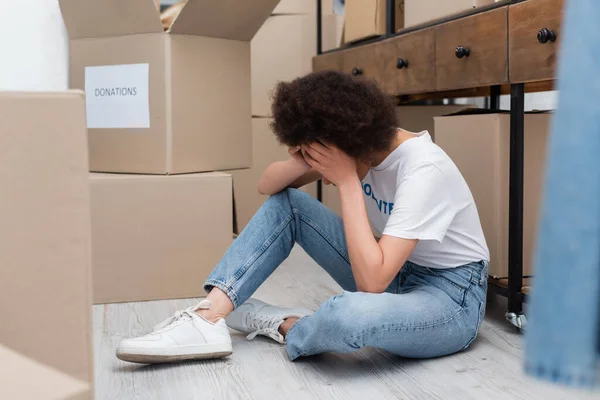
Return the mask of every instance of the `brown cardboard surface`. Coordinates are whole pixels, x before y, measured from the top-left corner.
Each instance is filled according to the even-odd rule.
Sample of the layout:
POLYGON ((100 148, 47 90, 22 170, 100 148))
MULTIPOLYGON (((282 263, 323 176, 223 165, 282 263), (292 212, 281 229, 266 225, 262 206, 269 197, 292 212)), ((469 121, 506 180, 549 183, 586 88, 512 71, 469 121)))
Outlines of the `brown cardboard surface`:
POLYGON ((345 24, 344 39, 346 43, 352 42, 366 38, 385 34, 386 25, 385 18, 386 0, 346 0, 345 5, 345 24))
POLYGON ((22 355, 0 344, 0 399, 43 400, 91 399, 90 385, 71 376, 22 355))
MULTIPOLYGON (((272 13, 273 15, 284 14, 311 14, 316 19, 316 1, 298 0, 281 0, 275 8, 272 13)), ((322 5, 323 15, 325 15, 327 8, 327 3, 329 3, 330 10, 333 10, 333 0, 323 0, 322 5)))
POLYGON ((337 187, 331 184, 327 185, 323 184, 322 189, 322 203, 341 217, 342 215, 341 202, 339 194, 337 187))
POLYGON ((404 27, 409 27, 447 16, 465 11, 469 9, 491 4, 498 0, 495 0, 412 0, 405 0, 405 6, 404 17, 405 15, 404 27))
POLYGON ((0 343, 28 357, 89 384, 93 381, 90 273, 90 219, 87 144, 84 97, 79 91, 55 93, 0 93, 0 158, 0 186, 2 190, 0 205, 0 322, 0 343))
POLYGON ((404 23, 405 15, 404 17, 405 9, 405 0, 396 0, 395 3, 395 30, 398 31, 404 28, 404 23))
POLYGON ((434 117, 455 113, 468 108, 473 108, 475 105, 425 105, 423 106, 400 106, 396 108, 396 113, 399 127, 408 131, 417 133, 426 130, 429 132, 434 142, 435 142, 435 132, 434 117))
MULTIPOLYGON (((241 232, 259 208, 269 197, 258 193, 258 183, 261 175, 268 165, 276 161, 281 161, 289 159, 289 155, 287 149, 279 144, 276 139, 269 126, 271 119, 267 118, 252 118, 253 134, 253 142, 252 146, 253 156, 253 165, 251 169, 229 171, 233 179, 234 204, 235 208, 237 229, 235 229, 236 233, 241 232)), ((306 185, 303 189, 314 197, 316 197, 316 183, 306 185)))
MULTIPOLYGON (((249 167, 252 161, 249 146, 251 129, 250 56, 249 42, 276 5, 278 0, 258 0, 254 2, 189 0, 173 23, 168 34, 164 33, 158 12, 150 0, 137 0, 124 2, 113 0, 59 0, 71 40, 70 87, 85 89, 85 68, 91 66, 111 66, 137 64, 148 64, 149 128, 90 128, 90 167, 92 171, 103 172, 165 174, 198 172, 249 167), (129 26, 127 21, 137 21, 129 26), (155 30, 154 22, 161 28, 155 30), (94 18, 102 22, 88 21, 94 18)), ((110 78, 109 83, 123 85, 121 81, 110 78)))
MULTIPOLYGON (((502 278, 507 276, 508 264, 509 146, 510 118, 508 114, 484 114, 441 117, 435 119, 437 144, 447 152, 462 173, 470 188, 477 206, 491 256, 489 272, 490 276, 502 278)), ((524 192, 523 269, 524 275, 533 275, 532 256, 535 244, 541 198, 549 125, 552 114, 525 114, 525 125, 524 192)))
POLYGON ((170 124, 170 104, 168 95, 171 91, 169 75, 170 56, 167 50, 169 35, 161 34, 138 35, 70 41, 70 86, 81 89, 85 88, 85 66, 148 63, 152 66, 149 71, 150 129, 89 129, 90 171, 145 173, 165 174, 170 172, 170 136, 172 132, 170 124))
POLYGON ((170 33, 177 34, 193 35, 243 41, 250 41, 273 10, 279 0, 253 0, 249 2, 241 2, 237 0, 189 0, 173 24, 170 33))
POLYGON ((207 173, 166 176, 112 174, 90 174, 91 187, 93 297, 94 303, 104 303, 194 297, 202 295, 202 284, 231 243, 232 215, 231 175, 220 173, 207 173))
POLYGON ((251 144, 250 74, 249 43, 245 42, 185 35, 173 35, 169 37, 171 49, 171 91, 173 95, 171 99, 171 148, 170 173, 182 173, 192 171, 208 171, 250 167, 252 162, 250 149, 251 144), (207 79, 190 79, 190 77, 206 77, 207 79))
POLYGON ((335 15, 334 13, 330 15, 324 15, 322 21, 322 50, 327 51, 332 49, 339 48, 343 43, 344 16, 335 15))
POLYGON ((280 15, 270 17, 261 28, 251 43, 252 115, 262 117, 271 116, 271 95, 277 83, 281 81, 288 81, 312 72, 312 57, 316 55, 316 20, 314 15, 280 15))
POLYGON ((145 0, 59 0, 62 15, 71 40, 87 38, 94 38, 163 32, 159 11, 151 1, 145 0))
MULTIPOLYGON (((435 142, 434 117, 454 113, 467 108, 473 108, 473 105, 426 105, 424 106, 400 106, 396 108, 397 119, 399 127, 408 131, 417 133, 427 129, 435 142)), ((332 185, 323 185, 323 203, 338 215, 342 216, 339 193, 336 187, 332 185)))

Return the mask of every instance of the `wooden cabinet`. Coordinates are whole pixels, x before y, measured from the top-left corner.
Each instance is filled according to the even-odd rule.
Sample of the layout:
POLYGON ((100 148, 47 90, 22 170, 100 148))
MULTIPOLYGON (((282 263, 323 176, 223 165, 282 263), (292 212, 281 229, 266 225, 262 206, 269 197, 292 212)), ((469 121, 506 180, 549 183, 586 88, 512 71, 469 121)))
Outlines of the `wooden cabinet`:
POLYGON ((564 3, 564 0, 529 0, 509 7, 509 61, 510 81, 514 83, 554 79, 555 68, 561 32, 560 28, 564 3))
POLYGON ((451 90, 472 87, 502 84, 508 82, 508 52, 507 48, 508 28, 507 16, 509 7, 503 7, 467 17, 440 25, 436 27, 435 61, 436 71, 436 90, 451 90))
POLYGON ((317 56, 313 60, 313 69, 317 71, 330 69, 374 79, 386 93, 396 96, 411 94, 456 90, 512 83, 546 81, 554 78, 558 47, 561 35, 560 23, 565 0, 529 0, 516 4, 497 8, 386 39, 375 43, 365 44, 317 56))
POLYGON ((383 63, 382 74, 382 87, 388 94, 395 95, 435 91, 435 28, 430 28, 389 39, 381 43, 381 51, 383 63))
POLYGON ((382 42, 375 43, 345 50, 342 52, 343 56, 343 66, 342 71, 350 74, 354 76, 362 76, 366 78, 375 80, 378 84, 382 85, 382 77, 383 63, 381 51, 382 47, 382 42))
POLYGON ((343 69, 343 52, 339 51, 335 52, 322 54, 313 58, 313 71, 335 70, 340 71, 343 69))

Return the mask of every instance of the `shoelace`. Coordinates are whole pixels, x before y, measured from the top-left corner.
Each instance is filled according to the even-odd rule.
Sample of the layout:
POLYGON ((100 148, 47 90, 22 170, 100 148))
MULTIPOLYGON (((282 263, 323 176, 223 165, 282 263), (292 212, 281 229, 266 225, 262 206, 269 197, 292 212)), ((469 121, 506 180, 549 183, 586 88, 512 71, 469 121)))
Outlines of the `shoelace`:
POLYGON ((278 329, 282 322, 282 320, 264 316, 252 314, 249 313, 246 317, 246 325, 250 328, 255 330, 247 336, 247 340, 253 340, 257 335, 261 334, 269 337, 278 342, 283 344, 285 341, 283 337, 279 332, 278 329))
POLYGON ((167 319, 159 324, 155 326, 152 333, 160 333, 170 328, 172 324, 176 323, 182 320, 188 320, 193 318, 196 310, 201 309, 209 309, 211 305, 209 300, 203 300, 194 306, 187 308, 183 310, 176 311, 173 316, 167 319))

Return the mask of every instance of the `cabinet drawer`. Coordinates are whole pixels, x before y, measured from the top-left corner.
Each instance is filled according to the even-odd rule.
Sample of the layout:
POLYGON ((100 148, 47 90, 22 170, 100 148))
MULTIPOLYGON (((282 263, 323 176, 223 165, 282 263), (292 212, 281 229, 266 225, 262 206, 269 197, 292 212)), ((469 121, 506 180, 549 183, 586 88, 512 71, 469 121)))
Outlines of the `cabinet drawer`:
POLYGON ((435 48, 436 62, 436 90, 447 90, 500 84, 508 82, 508 31, 508 24, 507 20, 508 6, 470 16, 451 22, 436 27, 436 44, 435 48))
POLYGON ((360 75, 366 78, 375 80, 380 86, 382 83, 382 75, 383 65, 381 51, 382 42, 366 45, 362 45, 358 47, 349 49, 343 51, 343 71, 352 75, 356 76, 360 75))
POLYGON ((555 68, 560 37, 560 29, 564 0, 530 0, 509 7, 509 69, 511 82, 522 82, 554 79, 555 68))
POLYGON ((313 71, 334 70, 339 71, 343 70, 343 51, 337 51, 335 52, 323 54, 313 57, 313 71))
POLYGON ((435 91, 435 67, 434 63, 435 57, 435 29, 431 28, 407 34, 387 40, 381 43, 381 51, 384 64, 382 74, 383 90, 392 95, 397 95, 435 91))

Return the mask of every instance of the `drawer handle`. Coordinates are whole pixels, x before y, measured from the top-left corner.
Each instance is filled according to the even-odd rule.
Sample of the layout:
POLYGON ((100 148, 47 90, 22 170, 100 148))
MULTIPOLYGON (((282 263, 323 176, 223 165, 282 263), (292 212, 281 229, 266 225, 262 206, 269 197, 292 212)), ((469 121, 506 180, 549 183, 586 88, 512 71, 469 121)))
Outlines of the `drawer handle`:
POLYGON ((351 72, 352 75, 355 76, 361 75, 363 74, 363 70, 359 68, 355 67, 354 67, 351 72))
POLYGON ((399 69, 408 68, 409 64, 407 59, 399 58, 397 59, 396 68, 399 69))
POLYGON ((460 45, 456 48, 455 53, 456 57, 460 59, 461 59, 464 57, 469 57, 470 55, 470 49, 461 45, 460 45))
POLYGON ((548 41, 553 42, 555 42, 557 36, 555 31, 551 30, 548 29, 544 27, 537 34, 537 38, 540 43, 544 44, 548 42, 548 41))

